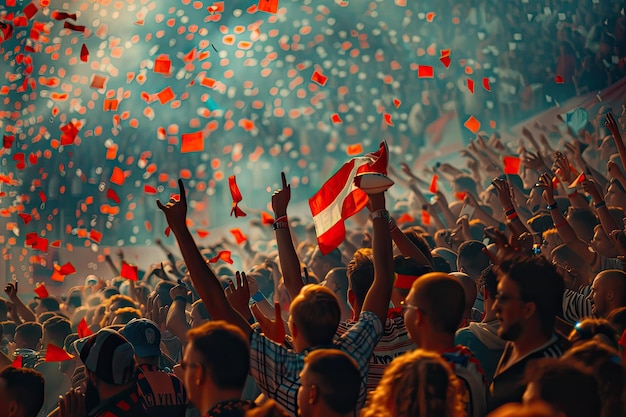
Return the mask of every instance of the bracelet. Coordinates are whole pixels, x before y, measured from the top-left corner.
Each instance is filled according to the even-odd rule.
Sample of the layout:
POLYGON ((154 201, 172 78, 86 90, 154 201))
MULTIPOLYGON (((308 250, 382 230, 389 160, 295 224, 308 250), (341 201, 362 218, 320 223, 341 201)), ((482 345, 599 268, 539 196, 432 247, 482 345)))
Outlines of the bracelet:
POLYGON ((560 223, 556 224, 554 224, 554 227, 558 229, 560 227, 564 226, 568 223, 567 220, 565 220, 560 223))
POLYGON ((388 211, 385 209, 380 209, 371 213, 371 219, 373 220, 381 218, 387 220, 387 222, 390 218, 390 215, 388 211))
POLYGON ((516 211, 515 208, 512 208, 508 210, 505 213, 505 214, 507 217, 512 215, 517 212, 516 211))
POLYGON ((174 301, 182 301, 186 303, 187 303, 187 298, 185 296, 181 295, 177 295, 176 297, 175 295, 174 301))
POLYGON ((510 215, 507 215, 507 219, 508 221, 512 221, 519 217, 517 213, 516 212, 512 212, 514 213, 510 215))
POLYGON ((556 201, 553 204, 549 205, 546 206, 546 209, 550 211, 555 209, 558 208, 558 205, 556 201))
POLYGON ((606 202, 604 201, 602 201, 596 204, 594 204, 594 206, 596 210, 606 206, 606 202))
POLYGON ((289 224, 286 222, 281 221, 277 221, 272 224, 273 231, 274 230, 283 229, 287 229, 289 228, 289 224))
POLYGON ((275 219, 274 222, 288 222, 288 220, 287 215, 282 215, 284 216, 281 216, 275 219))
POLYGON ((390 217, 388 223, 389 228, 390 232, 392 232, 398 229, 398 227, 396 223, 393 218, 390 217))
POLYGON ((510 207, 503 209, 503 211, 507 212, 507 213, 512 210, 513 210, 514 212, 515 208, 514 206, 510 206, 510 207))

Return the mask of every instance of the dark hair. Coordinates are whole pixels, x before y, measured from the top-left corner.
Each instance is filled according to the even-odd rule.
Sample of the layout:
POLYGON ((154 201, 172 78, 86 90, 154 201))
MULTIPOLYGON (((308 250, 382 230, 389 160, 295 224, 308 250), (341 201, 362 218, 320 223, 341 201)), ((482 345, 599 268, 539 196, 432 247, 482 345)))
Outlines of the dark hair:
POLYGON ((38 322, 42 324, 49 319, 58 315, 53 312, 45 312, 41 314, 40 314, 38 318, 38 322))
POLYGON ((10 341, 14 341, 13 340, 14 335, 17 324, 13 321, 7 320, 0 323, 1 324, 3 328, 3 332, 4 336, 8 337, 10 341))
POLYGON ((542 329, 545 335, 551 335, 554 328, 555 320, 557 315, 562 315, 562 299, 565 288, 563 278, 557 271, 555 266, 543 257, 522 257, 503 261, 499 269, 518 285, 522 300, 535 303, 538 316, 540 320, 542 329))
POLYGON ((626 307, 620 307, 615 309, 609 314, 607 318, 616 331, 619 338, 626 329, 626 307))
POLYGON ((475 240, 469 240, 461 244, 458 249, 457 261, 458 269, 459 271, 467 273, 472 279, 476 279, 491 262, 490 258, 483 251, 486 247, 483 243, 475 240), (466 270, 465 271, 461 271, 461 266, 466 270))
POLYGON ((249 372, 250 350, 248 340, 241 329, 224 321, 214 321, 205 323, 187 332, 187 338, 191 346, 201 355, 203 363, 214 384, 220 389, 243 389, 249 372))
POLYGON ((358 365, 347 353, 337 349, 319 349, 311 352, 305 357, 304 361, 308 368, 309 372, 313 373, 319 382, 316 386, 324 403, 333 411, 340 414, 346 414, 350 412, 355 408, 359 395, 361 383, 361 377, 358 365))
MULTIPOLYGON (((421 233, 414 229, 409 229, 411 230, 403 231, 403 233, 424 255, 432 266, 433 261, 433 257, 431 251, 431 246, 428 241, 425 233, 421 233)), ((434 239, 433 244, 434 246, 434 239)))
POLYGON ((530 218, 527 222, 533 232, 538 233, 542 233, 551 228, 555 226, 554 225, 551 215, 546 213, 540 213, 530 218))
POLYGON ((22 409, 24 417, 36 417, 44 403, 44 377, 40 372, 27 368, 15 368, 7 365, 0 373, 0 379, 4 379, 6 383, 5 389, 10 400, 15 400, 22 409))
POLYGON ((526 375, 527 383, 533 383, 542 400, 548 403, 557 411, 563 412, 567 417, 601 417, 601 401, 599 393, 598 383, 594 376, 577 363, 550 358, 545 358, 537 361, 526 369, 526 375))
POLYGON ((36 351, 43 335, 43 329, 40 323, 34 322, 25 322, 16 327, 14 335, 20 334, 21 338, 25 341, 28 346, 25 347, 36 351))
POLYGON ((437 254, 433 255, 433 267, 434 271, 438 272, 449 273, 452 271, 451 267, 447 260, 441 256, 437 254))
POLYGON ((72 333, 71 324, 69 320, 63 317, 59 316, 54 316, 45 321, 43 324, 44 333, 48 335, 47 339, 48 343, 51 343, 58 347, 62 347, 67 336, 72 333))
POLYGON ((338 300, 334 293, 329 288, 316 284, 311 284, 303 287, 298 296, 295 297, 290 306, 290 312, 294 323, 302 335, 303 339, 313 346, 327 345, 331 343, 336 332, 341 318, 341 313, 338 300))
POLYGON ((8 311, 6 303, 6 300, 0 298, 0 318, 5 319, 7 318, 8 311))
POLYGON ((490 265, 483 270, 479 278, 479 282, 484 285, 485 292, 487 292, 490 299, 493 300, 497 292, 497 282, 498 276, 495 270, 494 265, 490 265))
POLYGON ((45 297, 47 298, 42 298, 39 300, 39 304, 45 308, 46 308, 47 312, 55 312, 59 311, 60 307, 59 301, 56 298, 52 297, 45 297))
POLYGON ((348 265, 347 272, 350 288, 354 294, 358 303, 362 304, 374 280, 374 269, 371 249, 367 248, 361 248, 355 252, 354 256, 348 265))
POLYGON ((451 334, 455 333, 461 321, 465 308, 465 292, 462 285, 458 279, 449 275, 444 273, 435 272, 424 275, 414 282, 412 290, 415 294, 417 304, 423 312, 430 325, 434 330, 451 334))

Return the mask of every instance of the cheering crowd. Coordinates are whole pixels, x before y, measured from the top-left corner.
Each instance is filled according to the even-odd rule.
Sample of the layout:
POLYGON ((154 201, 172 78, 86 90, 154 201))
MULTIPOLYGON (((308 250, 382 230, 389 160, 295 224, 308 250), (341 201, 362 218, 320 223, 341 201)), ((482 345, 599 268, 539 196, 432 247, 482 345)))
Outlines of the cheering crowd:
POLYGON ((471 169, 465 171, 447 164, 438 166, 430 182, 402 163, 400 170, 382 153, 366 166, 373 170, 383 167, 405 193, 401 199, 379 189, 367 188, 367 207, 346 222, 345 238, 337 248, 317 244, 313 227, 288 211, 292 190, 284 173, 281 188, 272 194, 273 226, 260 227, 265 238, 238 246, 221 241, 210 247, 197 247, 188 226, 185 183, 179 179, 180 194, 165 202, 156 201, 176 239, 182 260, 160 243, 168 258, 138 281, 108 258, 115 276, 87 276, 83 286, 71 288, 63 298, 45 295, 29 301, 20 294, 18 282, 8 282, 0 308, 2 343, 0 382, 0 411, 6 416, 268 416, 511 416, 612 417, 626 415, 626 375, 623 363, 626 332, 625 212, 626 204, 625 146, 620 132, 626 128, 626 106, 611 109, 603 104, 595 117, 578 131, 565 122, 558 132, 536 125, 525 128, 519 141, 503 143, 497 135, 478 135, 464 153, 471 169), (243 262, 238 271, 231 266, 231 254, 243 262))

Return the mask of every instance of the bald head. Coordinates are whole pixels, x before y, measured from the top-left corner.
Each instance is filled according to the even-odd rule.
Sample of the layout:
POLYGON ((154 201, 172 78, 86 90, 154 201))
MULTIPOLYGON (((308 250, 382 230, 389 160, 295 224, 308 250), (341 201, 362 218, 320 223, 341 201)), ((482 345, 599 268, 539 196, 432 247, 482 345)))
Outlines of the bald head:
POLYGON ((617 308, 626 306, 626 272, 620 270, 615 269, 603 271, 596 275, 592 285, 592 299, 594 306, 594 310, 597 316, 602 317, 606 317, 613 310, 617 308))
POLYGON ((464 307, 466 312, 471 310, 474 305, 477 295, 477 289, 476 284, 469 275, 461 272, 454 272, 449 275, 451 275, 458 279, 463 288, 465 297, 464 307))
POLYGON ((418 306, 423 310, 425 318, 428 320, 433 330, 444 333, 455 333, 462 318, 465 304, 465 293, 461 284, 458 279, 450 275, 443 273, 434 272, 426 274, 416 280, 409 295, 411 302, 418 306))

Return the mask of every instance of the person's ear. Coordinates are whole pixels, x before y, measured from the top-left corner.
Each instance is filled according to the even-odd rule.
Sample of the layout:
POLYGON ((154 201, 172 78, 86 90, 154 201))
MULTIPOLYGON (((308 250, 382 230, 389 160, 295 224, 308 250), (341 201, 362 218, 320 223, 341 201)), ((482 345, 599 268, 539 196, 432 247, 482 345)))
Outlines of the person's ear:
POLYGON ((609 301, 609 302, 613 300, 615 296, 615 295, 613 290, 609 290, 608 292, 607 290, 607 301, 609 301))
POLYGON ((10 400, 9 403, 7 412, 8 412, 7 416, 10 417, 18 415, 18 404, 16 400, 10 400))
POLYGON ((527 302, 525 303, 524 312, 524 318, 528 319, 533 316, 533 315, 536 311, 536 306, 535 302, 527 302))
POLYGON ((308 401, 310 405, 317 403, 319 395, 318 389, 316 385, 311 385, 311 387, 309 391, 309 396, 308 401))

